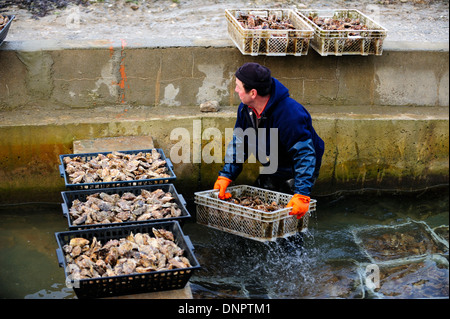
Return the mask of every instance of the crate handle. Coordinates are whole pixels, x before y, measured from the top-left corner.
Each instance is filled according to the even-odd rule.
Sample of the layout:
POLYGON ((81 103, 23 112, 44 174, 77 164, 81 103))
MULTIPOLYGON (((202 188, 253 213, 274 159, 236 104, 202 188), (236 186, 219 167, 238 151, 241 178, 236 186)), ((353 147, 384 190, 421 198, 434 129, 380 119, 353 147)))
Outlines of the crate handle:
POLYGON ((190 250, 192 250, 193 252, 194 248, 194 247, 189 237, 190 236, 184 236, 185 241, 190 250))
POLYGON ((170 159, 168 158, 166 158, 166 162, 167 164, 170 168, 171 169, 173 170, 174 167, 170 159))
POLYGON ((62 250, 59 248, 57 248, 56 250, 57 260, 58 258, 59 267, 63 267, 64 265, 64 256, 62 250))
POLYGON ((211 197, 212 198, 219 199, 218 194, 219 196, 219 191, 221 190, 217 189, 213 189, 210 195, 211 197))
POLYGON ((59 165, 59 170, 61 178, 62 177, 64 177, 65 171, 64 167, 61 163, 61 165, 59 165))
POLYGON ((63 212, 63 216, 67 217, 68 215, 68 207, 63 203, 61 203, 62 210, 63 212))
POLYGON ((184 195, 178 194, 180 201, 183 206, 186 206, 186 201, 183 196, 184 195))

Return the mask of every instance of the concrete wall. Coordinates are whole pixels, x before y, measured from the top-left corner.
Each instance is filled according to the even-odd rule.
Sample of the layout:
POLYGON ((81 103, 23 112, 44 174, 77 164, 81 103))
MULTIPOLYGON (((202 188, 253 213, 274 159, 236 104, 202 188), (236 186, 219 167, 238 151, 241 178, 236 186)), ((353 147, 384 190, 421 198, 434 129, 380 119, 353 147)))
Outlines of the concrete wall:
MULTIPOLYGON (((187 128, 194 142, 193 125, 200 123, 201 131, 214 126, 224 133, 225 128, 234 127, 235 111, 239 101, 234 91, 233 71, 245 61, 254 61, 265 64, 290 89, 291 95, 307 107, 312 114, 315 127, 327 145, 320 177, 314 189, 315 194, 325 194, 339 190, 364 188, 415 189, 448 182, 449 124, 448 44, 423 50, 406 43, 400 45, 387 43, 382 56, 362 56, 321 57, 311 49, 306 57, 244 57, 229 43, 158 43, 142 44, 119 42, 56 43, 31 41, 24 43, 6 42, 0 49, 0 69, 3 75, 0 79, 0 202, 61 201, 59 191, 64 190, 64 183, 58 172, 58 155, 72 152, 72 144, 74 140, 119 136, 152 135, 156 147, 162 148, 168 156, 178 140, 169 138, 175 128, 187 128), (199 103, 215 99, 222 106, 218 113, 199 113, 199 103)), ((175 163, 178 191, 190 199, 195 190, 210 189, 223 163, 175 163)), ((251 163, 236 183, 249 183, 258 175, 257 165, 251 163)), ((209 140, 200 140, 204 148, 209 140)))
POLYGON ((132 105, 163 106, 197 105, 208 100, 217 100, 222 105, 235 105, 239 102, 234 92, 233 74, 238 66, 247 61, 257 61, 270 67, 274 75, 289 87, 292 96, 306 105, 362 106, 380 105, 403 106, 448 106, 449 74, 447 49, 420 51, 414 48, 405 50, 386 47, 382 56, 332 56, 322 57, 310 48, 308 55, 299 57, 255 57, 243 56, 234 46, 215 46, 160 47, 156 44, 143 47, 133 43, 116 43, 104 41, 93 44, 88 42, 74 49, 67 45, 22 43, 3 46, 0 52, 0 67, 3 75, 0 80, 0 108, 5 109, 34 105, 46 107, 89 108, 120 103, 132 105))

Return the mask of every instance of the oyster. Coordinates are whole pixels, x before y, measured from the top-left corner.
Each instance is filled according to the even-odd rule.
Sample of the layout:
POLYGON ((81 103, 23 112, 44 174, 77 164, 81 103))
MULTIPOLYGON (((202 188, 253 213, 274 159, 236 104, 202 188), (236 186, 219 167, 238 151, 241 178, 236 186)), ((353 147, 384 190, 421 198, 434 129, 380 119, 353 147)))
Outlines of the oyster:
POLYGON ((6 25, 9 21, 9 20, 8 16, 3 16, 1 13, 0 16, 0 30, 2 30, 6 25))
POLYGON ((167 230, 153 228, 152 231, 155 237, 151 237, 149 234, 145 233, 130 234, 124 238, 110 240, 103 245, 94 237, 91 241, 81 238, 74 238, 70 240, 69 244, 63 246, 63 250, 67 264, 66 271, 73 279, 82 279, 136 274, 156 271, 192 267, 189 261, 184 255, 184 250, 179 247, 174 241, 174 237, 172 232, 167 230))
POLYGON ((161 238, 166 239, 171 241, 175 240, 174 239, 172 232, 162 229, 157 229, 153 228, 152 230, 156 238, 161 238))
POLYGON ((69 245, 73 247, 80 246, 80 247, 89 244, 89 240, 88 240, 84 238, 80 238, 76 237, 77 238, 72 238, 69 243, 69 245))

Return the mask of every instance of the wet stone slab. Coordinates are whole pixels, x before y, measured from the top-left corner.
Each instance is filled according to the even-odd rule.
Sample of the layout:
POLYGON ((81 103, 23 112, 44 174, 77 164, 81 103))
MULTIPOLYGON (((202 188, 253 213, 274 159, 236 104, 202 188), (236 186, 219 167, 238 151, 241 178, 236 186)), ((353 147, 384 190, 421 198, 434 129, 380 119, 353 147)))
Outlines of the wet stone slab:
POLYGON ((425 257, 419 260, 408 262, 400 260, 379 265, 379 281, 377 287, 370 287, 366 286, 366 294, 367 298, 403 298, 449 298, 449 283, 448 278, 449 274, 448 263, 447 259, 439 255, 432 255, 434 256, 425 257))
POLYGON ((398 259, 407 258, 411 259, 432 254, 448 254, 448 243, 434 232, 426 223, 412 221, 407 223, 393 226, 380 226, 364 228, 354 231, 355 242, 361 247, 372 261, 377 262, 384 262, 398 259))

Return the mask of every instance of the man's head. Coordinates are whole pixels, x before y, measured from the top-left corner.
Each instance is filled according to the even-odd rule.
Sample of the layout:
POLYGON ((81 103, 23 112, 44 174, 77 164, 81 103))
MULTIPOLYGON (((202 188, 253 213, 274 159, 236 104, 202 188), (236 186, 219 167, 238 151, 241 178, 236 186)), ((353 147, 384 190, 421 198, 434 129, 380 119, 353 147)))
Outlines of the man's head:
POLYGON ((268 68, 257 63, 250 62, 244 64, 237 70, 235 74, 236 78, 242 82, 244 88, 247 93, 254 89, 255 89, 260 96, 265 96, 269 94, 271 90, 272 79, 271 78, 271 72, 268 68))

